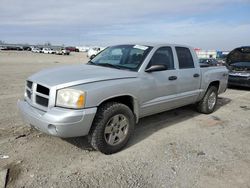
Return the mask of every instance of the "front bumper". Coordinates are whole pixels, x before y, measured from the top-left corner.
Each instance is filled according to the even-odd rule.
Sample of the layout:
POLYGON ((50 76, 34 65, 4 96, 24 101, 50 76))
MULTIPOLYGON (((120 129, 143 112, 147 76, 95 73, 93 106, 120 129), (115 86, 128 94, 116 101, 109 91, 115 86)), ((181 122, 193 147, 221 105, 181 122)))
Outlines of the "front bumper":
POLYGON ((42 132, 55 136, 62 137, 73 137, 89 135, 88 134, 91 126, 97 109, 96 107, 92 108, 84 109, 80 110, 68 109, 54 107, 45 112, 35 108, 25 101, 19 100, 17 104, 20 112, 25 122, 34 127, 42 132))
POLYGON ((241 86, 246 87, 250 87, 250 77, 236 76, 229 75, 228 82, 229 85, 241 86))

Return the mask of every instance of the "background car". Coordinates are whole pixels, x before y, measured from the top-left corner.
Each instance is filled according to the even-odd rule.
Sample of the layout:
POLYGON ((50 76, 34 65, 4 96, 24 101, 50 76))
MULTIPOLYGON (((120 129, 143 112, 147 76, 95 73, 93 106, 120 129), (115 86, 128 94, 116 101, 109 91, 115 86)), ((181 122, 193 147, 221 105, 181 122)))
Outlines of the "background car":
POLYGON ((42 51, 42 53, 49 54, 55 54, 55 51, 49 48, 43 48, 42 51))
POLYGON ((79 49, 75 47, 73 47, 69 46, 71 47, 66 47, 65 49, 71 52, 79 52, 79 49))
POLYGON ((57 50, 56 49, 55 54, 60 55, 69 55, 70 53, 70 51, 63 48, 57 50))
POLYGON ((27 46, 23 46, 23 50, 26 51, 31 51, 31 47, 27 46))
POLYGON ((220 63, 215 59, 213 58, 203 58, 205 59, 201 58, 203 59, 199 59, 199 63, 204 64, 210 66, 218 66, 222 64, 220 63))
POLYGON ((7 47, 4 47, 0 46, 0 50, 3 50, 7 47))
POLYGON ((91 59, 95 56, 97 55, 95 54, 98 54, 101 50, 101 48, 97 47, 93 47, 95 48, 90 48, 87 53, 87 57, 91 59))
POLYGON ((42 50, 41 49, 36 47, 32 47, 31 50, 32 52, 37 53, 42 53, 42 50))
POLYGON ((13 51, 23 51, 23 48, 20 46, 6 46, 7 47, 3 47, 3 49, 0 50, 13 51))
POLYGON ((227 57, 226 62, 228 66, 229 72, 229 76, 228 85, 231 86, 238 86, 249 87, 250 89, 250 46, 243 46, 245 47, 240 47, 235 49, 229 53, 227 57))

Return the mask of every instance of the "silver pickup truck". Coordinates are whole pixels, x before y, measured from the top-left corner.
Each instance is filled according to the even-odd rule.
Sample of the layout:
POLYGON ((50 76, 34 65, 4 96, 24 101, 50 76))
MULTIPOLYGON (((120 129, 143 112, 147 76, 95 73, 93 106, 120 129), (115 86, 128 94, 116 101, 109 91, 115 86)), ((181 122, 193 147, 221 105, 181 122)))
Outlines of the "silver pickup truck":
POLYGON ((88 135, 89 141, 93 148, 106 154, 110 154, 121 150, 127 143, 133 131, 135 125, 140 118, 190 104, 196 104, 199 112, 207 114, 212 113, 215 108, 218 94, 225 92, 227 87, 228 73, 227 69, 223 66, 217 67, 201 67, 193 48, 182 45, 163 44, 145 45, 132 44, 130 45, 118 45, 109 47, 98 54, 86 64, 62 67, 44 70, 29 77, 26 82, 24 100, 18 100, 18 107, 26 122, 30 125, 43 132, 54 136, 65 137, 75 137, 88 135))

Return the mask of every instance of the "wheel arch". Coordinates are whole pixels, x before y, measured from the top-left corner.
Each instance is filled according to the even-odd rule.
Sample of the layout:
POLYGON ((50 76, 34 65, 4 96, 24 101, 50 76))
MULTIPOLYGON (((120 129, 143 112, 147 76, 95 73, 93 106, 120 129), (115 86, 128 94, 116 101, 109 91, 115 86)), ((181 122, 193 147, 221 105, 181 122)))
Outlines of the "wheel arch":
POLYGON ((216 87, 219 92, 220 85, 220 81, 219 80, 215 80, 215 81, 210 82, 210 84, 209 84, 207 89, 212 86, 216 87))
POLYGON ((116 102, 121 103, 129 107, 135 116, 136 122, 136 124, 139 120, 139 106, 138 101, 134 96, 130 95, 119 95, 117 96, 113 96, 109 98, 107 98, 101 101, 101 102, 97 105, 100 106, 105 103, 110 102, 116 102))

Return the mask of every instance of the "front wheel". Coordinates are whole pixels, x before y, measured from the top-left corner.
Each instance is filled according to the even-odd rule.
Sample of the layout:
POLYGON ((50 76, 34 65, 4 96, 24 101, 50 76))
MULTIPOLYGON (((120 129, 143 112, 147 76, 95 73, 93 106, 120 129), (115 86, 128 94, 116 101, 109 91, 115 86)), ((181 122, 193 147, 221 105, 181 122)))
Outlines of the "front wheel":
POLYGON ((120 151, 127 143, 133 131, 135 123, 135 118, 133 113, 129 107, 123 104, 115 102, 111 102, 104 104, 99 107, 91 129, 90 133, 88 137, 89 141, 93 148, 103 153, 107 154, 111 154, 120 151))
POLYGON ((218 89, 214 86, 210 86, 207 91, 205 95, 201 101, 197 104, 197 110, 202 113, 207 114, 208 114, 212 113, 215 109, 217 103, 218 93, 218 89))

